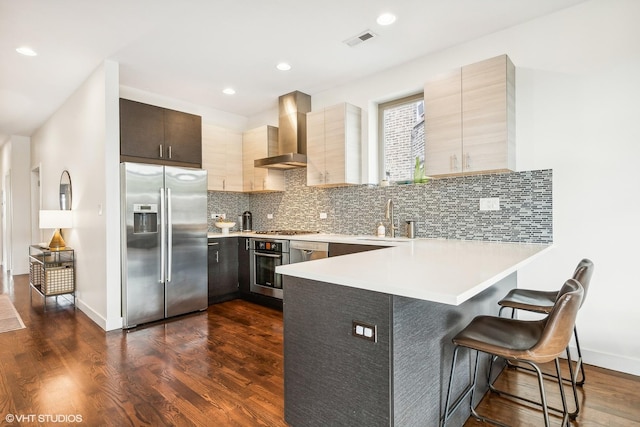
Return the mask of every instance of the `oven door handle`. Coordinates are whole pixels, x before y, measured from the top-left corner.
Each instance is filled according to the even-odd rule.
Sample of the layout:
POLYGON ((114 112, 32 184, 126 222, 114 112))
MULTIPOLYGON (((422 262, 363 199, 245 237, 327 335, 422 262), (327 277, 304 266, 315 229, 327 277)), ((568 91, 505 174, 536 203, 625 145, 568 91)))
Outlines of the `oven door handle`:
POLYGON ((267 253, 255 252, 256 257, 257 256, 273 258, 282 258, 282 255, 276 255, 267 253))

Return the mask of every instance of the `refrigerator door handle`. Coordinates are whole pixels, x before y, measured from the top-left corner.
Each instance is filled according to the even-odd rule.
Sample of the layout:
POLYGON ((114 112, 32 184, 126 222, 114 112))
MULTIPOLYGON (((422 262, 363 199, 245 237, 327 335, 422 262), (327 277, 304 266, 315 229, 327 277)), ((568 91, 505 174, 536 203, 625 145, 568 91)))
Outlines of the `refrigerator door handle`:
POLYGON ((160 244, 160 283, 165 283, 165 278, 166 240, 166 231, 165 226, 166 222, 165 213, 165 189, 160 187, 160 225, 161 223, 160 232, 161 239, 160 244))
POLYGON ((173 241, 173 235, 172 212, 172 206, 171 189, 167 188, 166 192, 167 192, 167 246, 167 282, 171 282, 172 278, 172 263, 173 241))

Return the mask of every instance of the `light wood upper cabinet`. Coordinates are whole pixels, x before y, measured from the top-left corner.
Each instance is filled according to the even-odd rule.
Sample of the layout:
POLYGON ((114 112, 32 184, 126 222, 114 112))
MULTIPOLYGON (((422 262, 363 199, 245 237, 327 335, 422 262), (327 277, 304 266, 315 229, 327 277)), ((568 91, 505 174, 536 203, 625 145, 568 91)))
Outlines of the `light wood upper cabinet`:
POLYGON ((426 141, 425 164, 425 173, 430 176, 466 174, 515 170, 515 68, 507 56, 503 55, 463 67, 425 85, 425 133, 426 141))
POLYGON ((244 132, 242 137, 243 191, 250 192, 284 191, 284 172, 281 170, 277 170, 254 167, 254 160, 267 157, 277 152, 278 146, 278 128, 271 126, 263 126, 244 132))
POLYGON ((443 175, 462 172, 462 104, 461 81, 461 70, 457 69, 426 84, 424 89, 425 129, 425 174, 429 176, 443 175))
POLYGON ((307 186, 335 186, 361 183, 361 109, 351 104, 342 103, 337 105, 320 110, 307 113, 307 186))
POLYGON ((208 170, 208 190, 213 191, 243 192, 242 155, 242 133, 206 124, 202 125, 202 168, 208 170))

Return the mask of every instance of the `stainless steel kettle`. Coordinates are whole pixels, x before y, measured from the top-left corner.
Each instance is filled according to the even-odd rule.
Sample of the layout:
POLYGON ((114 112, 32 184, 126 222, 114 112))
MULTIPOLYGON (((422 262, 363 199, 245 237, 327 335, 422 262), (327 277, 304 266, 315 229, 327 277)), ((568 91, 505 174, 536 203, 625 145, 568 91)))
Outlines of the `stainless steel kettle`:
POLYGON ((244 211, 242 215, 242 231, 252 231, 252 215, 250 211, 244 211))

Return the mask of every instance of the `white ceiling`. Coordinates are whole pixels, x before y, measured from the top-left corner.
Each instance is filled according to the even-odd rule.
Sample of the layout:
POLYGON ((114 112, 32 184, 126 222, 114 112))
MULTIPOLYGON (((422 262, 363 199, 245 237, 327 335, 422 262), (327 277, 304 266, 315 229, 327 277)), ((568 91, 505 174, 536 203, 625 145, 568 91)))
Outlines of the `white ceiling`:
POLYGON ((194 104, 247 116, 275 107, 279 95, 295 90, 313 94, 425 55, 535 18, 579 3, 584 0, 107 0, 0 0, 0 142, 8 135, 31 135, 91 73, 105 58, 120 62, 120 84, 194 104), (350 48, 342 42, 368 29, 379 36, 350 48), (376 17, 383 11, 393 12, 398 18, 395 24, 383 28, 376 23, 376 17), (35 58, 18 55, 14 49, 27 44, 39 53, 35 58), (281 61, 291 62, 293 69, 287 72, 277 71, 274 66, 281 61), (234 96, 223 95, 221 91, 229 85, 238 91, 234 96))

